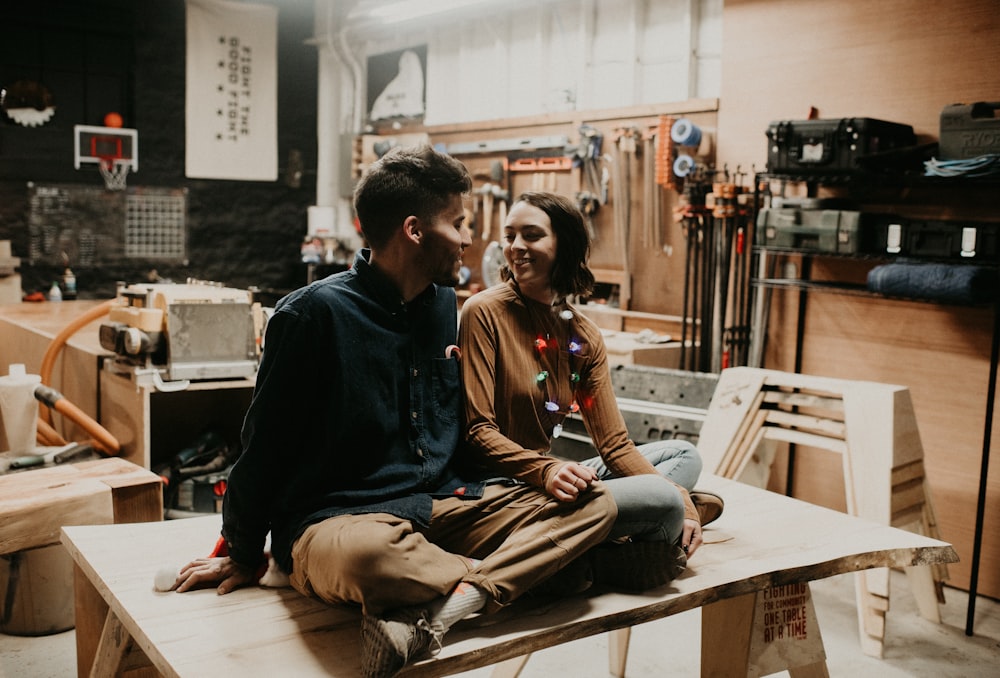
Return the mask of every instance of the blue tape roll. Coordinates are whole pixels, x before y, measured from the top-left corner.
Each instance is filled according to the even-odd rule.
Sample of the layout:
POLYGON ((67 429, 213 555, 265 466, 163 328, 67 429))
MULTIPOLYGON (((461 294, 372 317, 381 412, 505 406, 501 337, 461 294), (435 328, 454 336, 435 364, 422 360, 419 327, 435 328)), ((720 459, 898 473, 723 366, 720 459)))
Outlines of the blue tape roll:
POLYGON ((695 165, 694 159, 690 156, 686 154, 679 154, 673 164, 673 170, 675 175, 679 177, 685 177, 691 172, 695 165))
POLYGON ((679 118, 673 125, 671 131, 671 138, 676 143, 685 146, 696 146, 700 144, 702 133, 699 127, 686 118, 679 118))

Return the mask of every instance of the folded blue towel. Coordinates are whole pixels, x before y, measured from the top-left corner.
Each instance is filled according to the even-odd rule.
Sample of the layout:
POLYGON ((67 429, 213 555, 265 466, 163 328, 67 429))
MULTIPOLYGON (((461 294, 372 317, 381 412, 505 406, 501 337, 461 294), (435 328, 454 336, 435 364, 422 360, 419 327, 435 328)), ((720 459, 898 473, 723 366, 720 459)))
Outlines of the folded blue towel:
POLYGON ((978 265, 930 263, 899 262, 877 266, 868 273, 867 281, 868 289, 881 294, 953 304, 974 304, 990 302, 997 300, 1000 281, 999 269, 978 265))

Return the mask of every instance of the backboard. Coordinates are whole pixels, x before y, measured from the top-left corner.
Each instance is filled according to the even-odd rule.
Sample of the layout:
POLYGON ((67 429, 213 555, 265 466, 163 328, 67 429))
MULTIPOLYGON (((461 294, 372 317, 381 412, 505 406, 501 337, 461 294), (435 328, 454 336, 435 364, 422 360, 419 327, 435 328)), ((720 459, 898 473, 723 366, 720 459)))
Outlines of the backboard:
POLYGON ((80 170, 82 163, 97 164, 105 181, 106 187, 111 190, 122 190, 125 186, 125 177, 129 171, 136 172, 138 168, 138 133, 137 129, 98 126, 74 125, 74 167, 80 170))

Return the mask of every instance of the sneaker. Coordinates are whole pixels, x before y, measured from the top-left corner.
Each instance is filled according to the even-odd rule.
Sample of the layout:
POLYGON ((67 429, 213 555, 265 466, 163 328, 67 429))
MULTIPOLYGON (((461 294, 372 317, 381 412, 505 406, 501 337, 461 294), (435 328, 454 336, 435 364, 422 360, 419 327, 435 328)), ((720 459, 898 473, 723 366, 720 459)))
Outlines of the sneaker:
POLYGON ((690 497, 699 514, 701 525, 704 526, 716 520, 723 513, 724 507, 724 501, 719 495, 709 492, 701 490, 695 490, 690 493, 690 497))
POLYGON ((394 675, 410 661, 438 654, 442 648, 444 629, 440 622, 429 621, 425 610, 402 609, 390 612, 385 618, 364 615, 361 628, 361 650, 362 674, 367 678, 388 678, 394 675))
POLYGON ((588 553, 591 562, 593 582, 633 592, 637 592, 660 587, 672 581, 686 569, 687 556, 679 544, 666 542, 662 541, 631 541, 621 544, 604 544, 591 549, 588 553))

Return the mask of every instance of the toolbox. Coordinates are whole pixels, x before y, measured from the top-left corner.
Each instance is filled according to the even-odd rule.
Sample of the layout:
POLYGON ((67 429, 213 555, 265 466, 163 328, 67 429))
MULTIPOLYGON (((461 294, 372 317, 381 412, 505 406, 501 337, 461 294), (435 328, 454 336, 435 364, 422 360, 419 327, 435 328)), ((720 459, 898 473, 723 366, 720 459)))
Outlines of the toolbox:
POLYGON ((989 154, 1000 154, 1000 117, 997 117, 1000 110, 1000 102, 979 102, 971 104, 956 104, 943 107, 940 117, 940 134, 938 158, 944 160, 967 159, 989 154))
POLYGON ((915 146, 916 138, 912 126, 869 118, 843 118, 771 122, 766 133, 769 141, 767 168, 769 173, 808 176, 837 175, 849 174, 862 168, 861 160, 880 153, 915 146))
POLYGON ((908 257, 969 262, 982 261, 996 264, 998 252, 998 234, 1000 223, 993 223, 913 219, 896 219, 887 226, 884 253, 908 257))
POLYGON ((849 210, 817 209, 806 209, 795 207, 762 208, 758 214, 755 232, 757 245, 771 248, 832 254, 873 254, 885 250, 886 236, 890 222, 895 221, 891 215, 872 214, 849 210))

